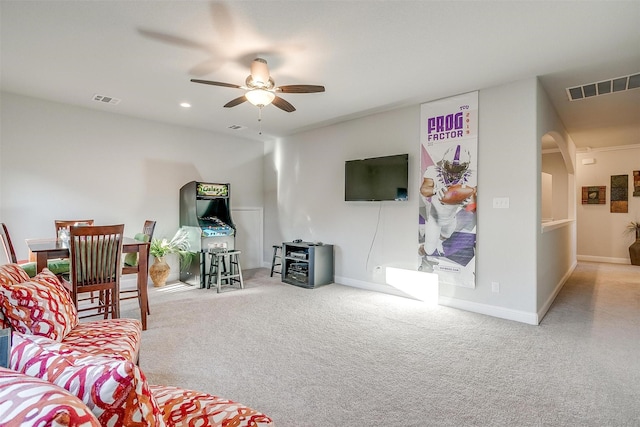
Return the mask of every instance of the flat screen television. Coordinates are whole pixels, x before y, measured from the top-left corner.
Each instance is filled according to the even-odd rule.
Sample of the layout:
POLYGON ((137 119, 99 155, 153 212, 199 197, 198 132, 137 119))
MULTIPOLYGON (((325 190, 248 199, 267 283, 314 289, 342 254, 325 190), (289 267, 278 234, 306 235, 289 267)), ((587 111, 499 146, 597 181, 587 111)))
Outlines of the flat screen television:
POLYGON ((388 156, 345 161, 345 201, 408 201, 408 154, 388 156))

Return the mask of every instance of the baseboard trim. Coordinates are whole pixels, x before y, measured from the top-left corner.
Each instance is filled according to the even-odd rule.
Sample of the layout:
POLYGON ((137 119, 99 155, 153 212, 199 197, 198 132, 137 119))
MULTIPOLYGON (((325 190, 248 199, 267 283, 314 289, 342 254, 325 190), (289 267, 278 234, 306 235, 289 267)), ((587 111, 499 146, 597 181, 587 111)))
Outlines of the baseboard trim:
MULTIPOLYGON (((510 309, 467 301, 454 298, 444 297, 440 296, 438 300, 439 305, 450 307, 472 312, 533 325, 538 325, 538 317, 537 313, 533 313, 510 309)), ((341 277, 335 277, 335 282, 343 285, 403 297, 414 299, 413 297, 395 288, 390 286, 341 277)))
POLYGON ((454 298, 440 296, 439 299, 439 304, 445 306, 499 318, 509 320, 515 321, 532 325, 538 325, 539 323, 537 313, 516 310, 490 305, 467 301, 454 298))
POLYGON ((603 263, 624 264, 630 264, 630 259, 628 258, 601 257, 598 256, 577 255, 577 261, 598 262, 603 263))
POLYGON ((574 262, 556 286, 554 290, 545 303, 538 312, 537 316, 538 318, 538 324, 543 318, 546 314, 550 308, 553 302, 564 285, 574 271, 577 266, 577 262, 574 262))
POLYGON ((383 284, 380 284, 352 279, 343 277, 336 276, 334 279, 335 283, 338 283, 342 285, 353 287, 366 290, 388 294, 407 298, 416 299, 410 295, 403 292, 391 286, 383 284))

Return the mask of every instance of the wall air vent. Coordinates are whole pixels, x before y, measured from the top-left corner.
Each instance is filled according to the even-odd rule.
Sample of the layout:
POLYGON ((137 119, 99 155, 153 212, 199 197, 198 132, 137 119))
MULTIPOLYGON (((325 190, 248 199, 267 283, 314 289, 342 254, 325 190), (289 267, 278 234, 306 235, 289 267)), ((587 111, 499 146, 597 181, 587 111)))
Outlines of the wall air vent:
POLYGON ((640 87, 640 73, 625 76, 602 81, 569 88, 566 89, 567 95, 569 100, 572 101, 580 100, 596 96, 604 95, 634 89, 640 87))
POLYGON ((97 102, 115 105, 117 105, 121 100, 119 99, 107 96, 95 94, 92 99, 97 102))
POLYGON ((247 128, 246 126, 236 125, 231 125, 227 127, 232 130, 243 130, 247 128))

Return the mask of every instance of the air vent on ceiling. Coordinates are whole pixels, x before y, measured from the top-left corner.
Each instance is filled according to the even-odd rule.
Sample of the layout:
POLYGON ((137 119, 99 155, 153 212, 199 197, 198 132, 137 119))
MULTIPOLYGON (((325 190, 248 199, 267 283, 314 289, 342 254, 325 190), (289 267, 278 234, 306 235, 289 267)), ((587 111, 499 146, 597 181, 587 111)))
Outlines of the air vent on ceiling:
POLYGON ((105 103, 109 104, 116 105, 122 100, 119 99, 107 96, 95 94, 92 99, 97 102, 105 103))
POLYGON ((231 125, 227 127, 232 130, 243 130, 247 128, 246 126, 236 125, 231 125))
POLYGON ((589 98, 594 96, 598 96, 634 89, 640 87, 640 73, 637 74, 615 78, 598 82, 587 84, 566 89, 569 101, 574 101, 589 98))

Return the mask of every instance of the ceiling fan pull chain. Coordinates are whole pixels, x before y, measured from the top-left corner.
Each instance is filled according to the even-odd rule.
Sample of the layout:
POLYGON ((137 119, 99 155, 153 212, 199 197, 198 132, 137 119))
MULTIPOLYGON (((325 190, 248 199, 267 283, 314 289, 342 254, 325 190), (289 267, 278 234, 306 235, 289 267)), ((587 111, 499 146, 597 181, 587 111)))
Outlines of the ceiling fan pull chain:
POLYGON ((258 119, 259 125, 259 135, 262 135, 262 108, 260 105, 259 110, 259 115, 258 119))

